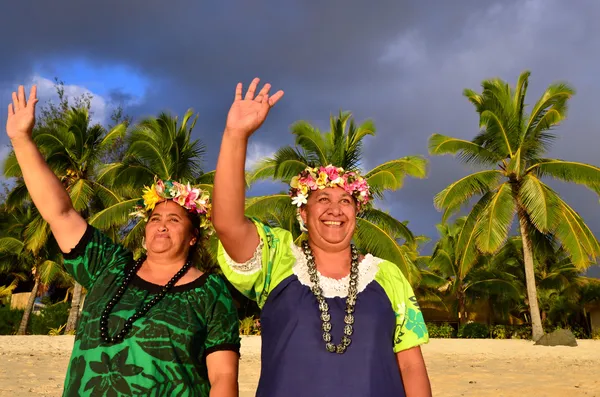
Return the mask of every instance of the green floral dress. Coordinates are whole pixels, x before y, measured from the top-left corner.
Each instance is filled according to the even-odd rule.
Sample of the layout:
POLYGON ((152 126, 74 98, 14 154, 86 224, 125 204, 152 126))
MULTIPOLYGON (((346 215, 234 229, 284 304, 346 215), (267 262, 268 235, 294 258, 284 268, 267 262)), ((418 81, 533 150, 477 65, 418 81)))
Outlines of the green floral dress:
MULTIPOLYGON (((88 290, 78 328, 67 375, 65 380, 63 396, 127 396, 131 395, 152 396, 208 396, 210 388, 206 363, 206 355, 219 350, 232 350, 239 353, 240 342, 237 313, 231 296, 220 276, 206 273, 192 282, 175 287, 143 316, 134 322, 131 329, 122 342, 114 344, 106 344, 100 337, 100 318, 107 303, 116 293, 122 282, 127 269, 134 264, 132 253, 114 242, 95 228, 89 225, 82 239, 72 251, 64 255, 66 270, 88 290)), ((109 335, 114 335, 122 328, 125 321, 163 288, 135 276, 121 299, 113 309, 108 322, 109 335)))

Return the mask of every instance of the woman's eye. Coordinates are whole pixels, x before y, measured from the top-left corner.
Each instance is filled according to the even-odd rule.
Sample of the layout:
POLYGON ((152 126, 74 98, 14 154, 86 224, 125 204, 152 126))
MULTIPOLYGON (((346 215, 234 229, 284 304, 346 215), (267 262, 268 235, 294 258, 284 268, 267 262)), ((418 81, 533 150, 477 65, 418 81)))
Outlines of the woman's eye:
POLYGON ((151 218, 150 221, 150 222, 154 222, 158 221, 158 218, 154 217, 155 218, 151 218))
POLYGON ((171 218, 170 220, 173 222, 178 222, 180 221, 176 218, 171 218))

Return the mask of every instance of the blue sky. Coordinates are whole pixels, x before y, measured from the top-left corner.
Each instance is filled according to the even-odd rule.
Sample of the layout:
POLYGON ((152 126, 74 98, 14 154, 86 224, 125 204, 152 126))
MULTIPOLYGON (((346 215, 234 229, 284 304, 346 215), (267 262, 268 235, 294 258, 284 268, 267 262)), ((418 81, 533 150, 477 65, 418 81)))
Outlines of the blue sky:
MULTIPOLYGON (((498 76, 514 84, 521 70, 532 70, 528 102, 532 103, 548 84, 565 79, 578 90, 571 102, 568 119, 557 131, 560 137, 549 155, 599 165, 597 149, 600 145, 599 123, 596 118, 600 63, 600 3, 594 0, 579 0, 576 8, 561 0, 526 0, 382 1, 334 0, 319 3, 298 1, 250 3, 232 0, 210 3, 187 0, 172 2, 149 0, 86 2, 63 0, 48 2, 21 0, 0 15, 0 34, 11 39, 3 42, 3 61, 0 65, 0 97, 9 100, 11 91, 19 83, 43 82, 42 101, 52 97, 51 82, 56 75, 67 84, 72 95, 90 91, 97 97, 92 106, 97 118, 106 120, 114 106, 123 101, 126 112, 136 118, 165 110, 180 114, 192 107, 200 116, 195 133, 207 146, 205 168, 214 168, 225 118, 238 80, 247 84, 257 75, 287 93, 259 132, 252 139, 249 157, 256 159, 269 154, 279 146, 292 143, 289 126, 301 118, 326 128, 329 116, 341 110, 352 111, 357 121, 373 118, 378 136, 365 140, 365 160, 367 166, 398 157, 417 154, 427 155, 427 138, 434 132, 471 139, 477 132, 477 116, 462 94, 464 87, 479 90, 481 80, 498 76)), ((387 196, 384 204, 397 218, 409 220, 413 232, 435 238, 440 215, 433 207, 433 195, 470 171, 450 157, 431 158, 427 180, 407 180, 403 189, 387 196)), ((581 187, 557 185, 560 193, 588 222, 599 236, 598 197, 581 187)), ((252 190, 258 194, 280 189, 266 184, 252 190)), ((0 136, 0 156, 5 155, 6 137, 0 136)), ((5 114, 0 112, 0 123, 5 123, 5 114)))

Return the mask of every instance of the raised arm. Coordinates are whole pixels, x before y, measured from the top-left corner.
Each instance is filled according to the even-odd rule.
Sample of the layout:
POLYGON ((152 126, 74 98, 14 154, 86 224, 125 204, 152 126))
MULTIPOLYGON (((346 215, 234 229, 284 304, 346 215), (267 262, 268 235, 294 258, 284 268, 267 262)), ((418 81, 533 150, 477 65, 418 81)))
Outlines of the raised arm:
POLYGON ((271 108, 283 95, 283 91, 279 91, 270 97, 269 93, 271 86, 266 83, 256 97, 254 96, 260 79, 255 78, 250 85, 244 98, 242 100, 242 83, 237 84, 235 98, 228 115, 216 169, 213 196, 212 222, 216 232, 224 248, 232 259, 237 262, 245 262, 251 258, 259 242, 259 237, 255 227, 245 216, 245 166, 247 145, 250 137, 264 122, 271 108))
POLYGON ((22 172, 25 183, 33 202, 42 216, 49 224, 54 236, 63 252, 69 252, 79 242, 87 227, 86 221, 74 210, 69 196, 59 180, 46 163, 38 148, 32 138, 32 132, 35 122, 35 108, 37 101, 37 86, 32 86, 28 101, 25 97, 24 87, 19 85, 18 94, 13 92, 12 97, 13 103, 8 105, 8 114, 6 130, 22 172))

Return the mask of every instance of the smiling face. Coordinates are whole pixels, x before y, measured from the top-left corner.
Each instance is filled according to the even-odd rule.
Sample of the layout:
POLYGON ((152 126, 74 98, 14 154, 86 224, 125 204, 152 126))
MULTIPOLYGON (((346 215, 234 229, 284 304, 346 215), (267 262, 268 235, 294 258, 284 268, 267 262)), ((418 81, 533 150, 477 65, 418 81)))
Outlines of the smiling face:
POLYGON ((356 225, 356 214, 357 210, 354 198, 343 189, 339 187, 329 187, 324 189, 311 192, 305 205, 300 209, 300 214, 308 230, 309 241, 313 244, 326 251, 338 251, 347 248, 350 244, 356 225))
POLYGON ((175 258, 183 256, 187 257, 189 250, 196 242, 197 238, 194 232, 194 228, 185 209, 171 200, 167 200, 156 205, 150 216, 146 225, 145 232, 146 248, 149 256, 154 255, 166 255, 175 258))

